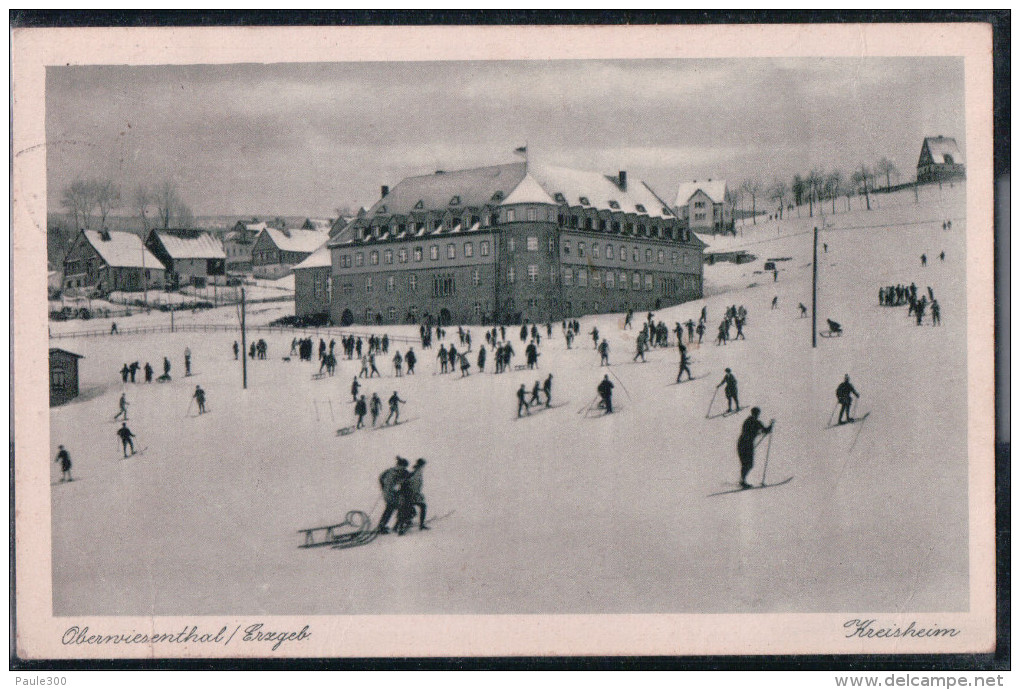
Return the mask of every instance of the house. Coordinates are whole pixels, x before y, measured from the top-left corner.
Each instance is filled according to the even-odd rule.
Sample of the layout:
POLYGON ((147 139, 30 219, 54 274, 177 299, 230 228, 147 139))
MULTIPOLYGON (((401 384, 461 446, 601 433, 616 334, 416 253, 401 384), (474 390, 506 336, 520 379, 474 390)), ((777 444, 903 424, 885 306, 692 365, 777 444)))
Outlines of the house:
POLYGON ((138 291, 148 288, 162 288, 165 280, 165 268, 163 263, 145 247, 139 235, 129 232, 119 232, 82 230, 74 239, 63 261, 63 286, 64 290, 94 289, 102 294, 115 290, 138 291))
POLYGON ((295 278, 295 315, 299 317, 328 316, 330 309, 331 267, 331 257, 329 248, 323 245, 292 268, 295 278))
POLYGON ((328 232, 331 228, 334 222, 332 219, 323 219, 319 218, 315 219, 311 218, 306 218, 300 229, 322 232, 328 232))
POLYGON ((708 178, 707 180, 686 182, 680 183, 676 194, 674 208, 677 216, 687 227, 696 232, 706 233, 727 232, 733 229, 732 203, 725 180, 708 178))
POLYGON ((364 217, 367 213, 367 209, 361 208, 357 215, 340 216, 332 222, 329 230, 329 234, 331 239, 335 237, 349 224, 358 218, 364 217))
POLYGON ((50 406, 60 405, 78 396, 79 392, 79 370, 78 360, 84 358, 84 356, 58 348, 49 348, 50 406))
POLYGON ((267 227, 267 222, 256 219, 249 221, 239 221, 223 236, 223 246, 226 259, 226 272, 236 274, 250 274, 252 270, 252 250, 255 240, 260 232, 267 227))
POLYGON ((324 232, 296 229, 279 229, 268 226, 259 233, 252 250, 253 273, 255 277, 275 279, 289 274, 293 267, 305 259, 328 240, 328 232, 324 232))
POLYGON ((939 135, 935 137, 926 137, 923 142, 917 166, 917 183, 936 182, 965 176, 965 164, 963 155, 960 150, 955 139, 939 135))
POLYGON ((500 323, 557 321, 585 314, 655 309, 701 297, 704 243, 682 227, 669 205, 641 181, 629 178, 625 170, 616 175, 522 162, 409 177, 392 189, 382 187, 380 200, 329 241, 332 258, 331 320, 335 323, 500 323))
POLYGON ((155 256, 160 259, 167 269, 167 283, 170 288, 175 289, 183 285, 192 285, 203 288, 209 281, 225 276, 225 264, 226 256, 221 241, 208 232, 195 229, 161 229, 151 231, 146 241, 146 245, 155 256))

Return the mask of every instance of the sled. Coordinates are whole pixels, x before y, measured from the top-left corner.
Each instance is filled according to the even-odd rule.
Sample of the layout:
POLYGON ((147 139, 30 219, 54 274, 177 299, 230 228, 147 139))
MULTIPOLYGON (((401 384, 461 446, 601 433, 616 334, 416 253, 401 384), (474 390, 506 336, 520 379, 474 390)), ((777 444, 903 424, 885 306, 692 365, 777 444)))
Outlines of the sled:
POLYGON ((318 372, 313 374, 312 375, 312 380, 318 380, 322 379, 326 377, 328 372, 318 372))
POLYGON ((760 489, 779 487, 790 483, 795 477, 791 476, 786 479, 779 482, 768 484, 753 485, 748 487, 739 487, 735 489, 727 490, 711 494, 707 497, 712 497, 760 489))
POLYGON ((842 330, 838 331, 834 331, 828 330, 830 331, 819 331, 819 333, 823 338, 827 338, 838 337, 842 336, 843 332, 842 330))
POLYGON ((343 522, 336 524, 298 530, 298 534, 304 534, 304 542, 298 548, 313 548, 325 546, 332 546, 336 548, 346 548, 360 545, 370 542, 378 535, 377 531, 372 529, 371 522, 368 515, 362 511, 352 510, 347 513, 343 522))
POLYGON ((342 427, 337 430, 337 436, 345 436, 354 433, 356 427, 352 426, 348 426, 346 427, 342 427))

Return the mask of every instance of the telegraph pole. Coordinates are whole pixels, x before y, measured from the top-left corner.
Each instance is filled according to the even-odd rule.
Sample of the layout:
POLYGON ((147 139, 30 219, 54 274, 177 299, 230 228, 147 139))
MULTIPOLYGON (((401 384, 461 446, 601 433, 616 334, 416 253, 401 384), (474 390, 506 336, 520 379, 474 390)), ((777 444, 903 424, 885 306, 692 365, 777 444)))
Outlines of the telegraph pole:
POLYGON ((241 353, 243 377, 243 388, 247 389, 247 357, 246 334, 246 327, 245 323, 246 313, 245 290, 242 286, 241 291, 241 338, 242 342, 241 353))
POLYGON ((818 258, 817 254, 818 244, 818 228, 814 227, 813 261, 812 264, 813 269, 812 278, 812 348, 817 347, 817 290, 818 258))

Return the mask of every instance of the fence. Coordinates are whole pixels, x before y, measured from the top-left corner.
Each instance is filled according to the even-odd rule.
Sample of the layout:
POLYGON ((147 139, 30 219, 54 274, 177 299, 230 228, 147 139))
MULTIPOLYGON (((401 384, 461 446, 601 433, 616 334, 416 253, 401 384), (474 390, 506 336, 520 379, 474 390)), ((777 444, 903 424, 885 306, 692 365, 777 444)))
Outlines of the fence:
MULTIPOLYGON (((49 338, 53 340, 72 338, 81 338, 122 335, 136 335, 162 333, 193 332, 240 332, 240 325, 208 324, 180 324, 172 328, 168 325, 158 326, 118 328, 117 333, 111 333, 109 328, 49 334, 49 338)), ((372 335, 381 337, 381 333, 356 332, 351 330, 331 327, 308 327, 264 326, 249 326, 245 329, 250 333, 258 333, 304 335, 310 335, 314 338, 338 338, 348 336, 360 337, 366 339, 372 335)), ((418 343, 420 338, 386 334, 391 342, 418 343)))

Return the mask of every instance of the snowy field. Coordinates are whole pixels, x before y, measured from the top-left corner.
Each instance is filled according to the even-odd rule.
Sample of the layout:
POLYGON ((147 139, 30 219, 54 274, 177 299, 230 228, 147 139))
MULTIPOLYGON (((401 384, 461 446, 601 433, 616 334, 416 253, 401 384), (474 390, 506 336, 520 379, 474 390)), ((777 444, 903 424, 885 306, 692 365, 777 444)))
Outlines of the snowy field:
MULTIPOLYGON (((82 397, 51 412, 54 615, 422 614, 923 611, 968 609, 964 188, 926 189, 919 206, 910 191, 881 197, 878 209, 826 215, 819 277, 820 326, 828 316, 843 324, 846 335, 811 346, 811 319, 798 317, 797 302, 811 306, 811 217, 759 224, 718 245, 745 246, 760 258, 754 264, 706 266, 706 299, 656 312, 671 326, 708 310, 706 342, 691 349, 695 381, 676 385, 676 346, 649 351, 646 364, 631 363, 637 330, 622 331, 620 314, 584 318, 573 350, 566 350, 559 323, 541 344, 539 370, 492 375, 491 355, 484 374, 436 376, 435 351, 420 351, 417 376, 396 379, 387 357, 380 361, 385 377, 365 384, 385 400, 396 389, 404 400, 401 426, 337 436, 336 429, 354 423, 349 385, 359 366, 342 358, 336 378, 311 379, 319 364, 285 362, 290 336, 269 336, 269 359, 250 363, 247 391, 227 333, 101 337, 51 342, 82 354, 82 397), (399 456, 429 461, 424 474, 432 530, 386 536, 350 550, 300 549, 299 529, 340 522, 349 509, 381 514, 377 476, 399 456), (710 404, 725 367, 733 367, 743 406, 760 405, 764 421, 777 419, 767 469, 770 482, 794 478, 783 487, 708 497, 735 486, 740 473, 734 445, 747 412, 722 418, 722 393, 710 404), (916 327, 903 308, 878 308, 878 287, 915 281, 921 293, 930 285, 942 306, 942 327, 916 327), (604 373, 588 333, 596 325, 610 342, 616 414, 602 417, 582 415, 604 373), (828 429, 836 386, 847 372, 861 395, 857 416, 870 412, 867 422, 828 429), (517 421, 515 390, 554 373, 553 408, 517 421), (173 361, 172 384, 122 384, 118 371, 124 362, 151 362, 159 374, 164 354, 173 361), (720 346, 709 343, 727 305, 748 308, 747 339, 720 346), (130 401, 129 423, 145 453, 122 460, 113 419, 122 390, 130 401), (61 442, 72 454, 76 482, 62 485, 52 458, 61 442), (198 418, 188 401, 197 383, 207 391, 209 413, 198 418), (763 259, 784 256, 777 282, 761 271, 763 259), (194 377, 183 378, 184 347, 192 349, 194 377)), ((233 308, 198 313, 191 318, 237 323, 233 308)), ((766 445, 760 445, 750 481, 761 482, 766 445)), ((416 336, 414 328, 388 327, 390 335, 416 336)), ((524 345, 508 327, 521 364, 524 345)), ((477 351, 484 329, 470 328, 477 351)))

